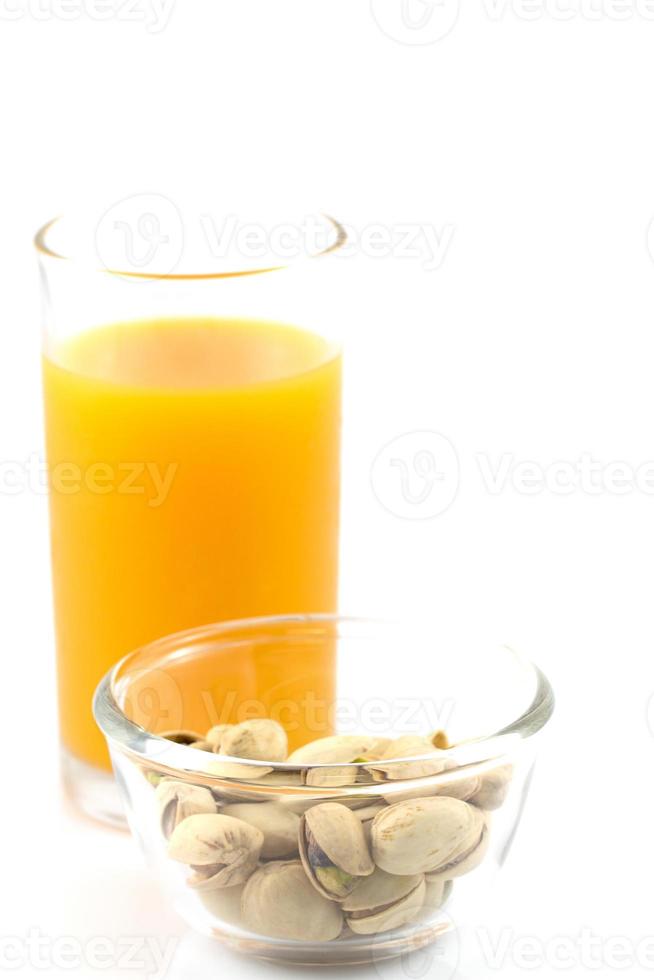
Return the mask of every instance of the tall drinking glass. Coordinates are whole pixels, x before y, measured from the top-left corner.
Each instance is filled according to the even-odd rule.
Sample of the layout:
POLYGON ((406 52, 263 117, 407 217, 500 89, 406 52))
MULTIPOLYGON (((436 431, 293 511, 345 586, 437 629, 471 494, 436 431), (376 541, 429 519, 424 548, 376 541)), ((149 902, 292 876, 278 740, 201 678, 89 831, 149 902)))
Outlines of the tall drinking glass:
MULTIPOLYGON (((85 811, 108 821, 122 820, 103 740, 92 719, 91 700, 99 680, 121 656, 162 636, 209 622, 277 613, 334 611, 337 601, 341 356, 333 331, 341 301, 335 255, 345 243, 342 228, 329 217, 311 218, 311 227, 260 225, 257 249, 244 247, 245 233, 231 234, 231 248, 217 257, 206 225, 180 218, 166 225, 156 207, 144 201, 125 218, 120 206, 97 223, 59 219, 46 225, 36 237, 44 294, 44 381, 60 719, 64 778, 70 793, 85 811)), ((285 682, 285 699, 310 691, 327 702, 333 695, 333 669, 328 650, 321 661, 294 659, 285 682)), ((248 692, 261 703, 278 696, 279 669, 248 677, 248 659, 243 657, 242 676, 215 677, 212 698, 222 701, 220 689, 248 692)), ((293 736, 298 745, 310 737, 298 729, 293 736)))

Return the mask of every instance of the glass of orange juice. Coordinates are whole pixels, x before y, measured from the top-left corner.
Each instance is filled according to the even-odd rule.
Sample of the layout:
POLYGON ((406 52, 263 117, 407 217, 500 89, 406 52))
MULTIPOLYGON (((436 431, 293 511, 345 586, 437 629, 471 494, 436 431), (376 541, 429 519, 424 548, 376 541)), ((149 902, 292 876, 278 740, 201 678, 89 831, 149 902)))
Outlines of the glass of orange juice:
MULTIPOLYGON (((229 248, 212 249, 207 221, 170 220, 172 204, 137 199, 118 206, 97 222, 57 219, 39 231, 36 241, 44 289, 44 385, 60 723, 65 785, 83 811, 112 822, 122 820, 102 736, 91 718, 92 693, 103 675, 123 655, 159 637, 208 623, 258 615, 334 611, 337 603, 341 381, 341 351, 332 331, 342 305, 337 256, 346 238, 338 222, 323 216, 312 218, 311 236, 301 224, 286 223, 284 248, 279 224, 258 225, 258 248, 249 250, 233 219, 229 248)), ((333 666, 327 650, 322 661, 294 659, 284 697, 311 695, 327 703, 333 696, 333 666)), ((253 679, 244 657, 243 674, 224 679, 224 684, 268 703, 273 695, 264 665, 253 679)), ((309 736, 298 730, 290 736, 299 745, 309 736)), ((169 727, 164 716, 156 722, 160 732, 169 727)))

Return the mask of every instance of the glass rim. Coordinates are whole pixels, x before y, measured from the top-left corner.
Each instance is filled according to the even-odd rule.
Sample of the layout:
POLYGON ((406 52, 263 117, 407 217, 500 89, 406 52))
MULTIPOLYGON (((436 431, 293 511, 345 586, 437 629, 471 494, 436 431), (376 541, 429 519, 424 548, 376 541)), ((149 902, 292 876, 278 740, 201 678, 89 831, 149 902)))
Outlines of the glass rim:
MULTIPOLYGON (((225 643, 234 643, 234 631, 260 627, 340 625, 373 626, 378 629, 397 628, 403 624, 385 620, 328 613, 312 613, 251 617, 208 624, 164 636, 129 653, 104 675, 97 688, 93 700, 93 711, 96 723, 107 740, 146 766, 164 769, 183 778, 196 777, 207 782, 224 783, 262 791, 264 786, 259 778, 249 779, 242 773, 263 768, 276 773, 308 773, 314 770, 361 768, 361 763, 309 763, 254 760, 208 752, 151 733, 127 717, 115 696, 115 685, 120 673, 129 663, 145 653, 178 649, 210 637, 218 640, 225 633, 225 643), (208 754, 212 762, 239 767, 239 776, 217 775, 206 768, 208 754)), ((535 685, 535 692, 531 703, 519 716, 497 731, 457 743, 442 750, 455 765, 441 774, 391 780, 397 789, 404 783, 413 787, 427 782, 448 784, 462 770, 495 767, 521 744, 535 736, 547 725, 554 711, 555 698, 550 682, 539 666, 521 654, 515 654, 530 673, 535 685)), ((379 783, 372 781, 337 787, 288 784, 297 794, 360 792, 379 792, 379 783)), ((384 759, 384 765, 403 766, 433 760, 433 753, 395 759, 384 759)), ((284 788, 277 783, 275 791, 284 788)))
POLYGON ((237 268, 218 271, 188 272, 159 272, 114 268, 103 265, 101 261, 91 262, 88 250, 81 254, 65 254, 59 249, 54 247, 50 241, 51 233, 63 225, 67 218, 65 214, 58 215, 44 223, 33 236, 33 244, 40 257, 88 267, 92 271, 122 278, 161 281, 192 281, 230 279, 251 276, 293 268, 306 261, 320 259, 341 251, 348 244, 348 234, 343 224, 327 212, 316 212, 313 216, 323 219, 333 234, 333 240, 319 250, 284 261, 247 268, 237 268))

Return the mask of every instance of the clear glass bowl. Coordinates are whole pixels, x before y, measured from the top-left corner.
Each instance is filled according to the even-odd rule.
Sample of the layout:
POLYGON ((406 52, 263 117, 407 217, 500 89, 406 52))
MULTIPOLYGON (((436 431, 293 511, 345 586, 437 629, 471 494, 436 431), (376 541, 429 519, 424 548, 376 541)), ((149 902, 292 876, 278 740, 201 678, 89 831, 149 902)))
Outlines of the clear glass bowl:
POLYGON ((254 619, 213 625, 168 637, 128 655, 101 683, 95 697, 95 716, 107 740, 131 828, 166 895, 192 927, 254 956, 310 965, 365 963, 425 946, 476 915, 513 839, 525 800, 539 735, 553 712, 553 693, 539 669, 506 647, 497 650, 445 647, 430 630, 322 615, 254 619), (338 734, 343 752, 319 762, 297 759, 281 762, 221 755, 183 742, 199 740, 212 726, 245 722, 254 718, 272 718, 284 724, 292 751, 312 740, 338 734), (322 691, 333 690, 328 702, 312 695, 319 677, 322 691), (186 842, 170 841, 186 819, 186 842), (176 742, 161 733, 193 731, 176 742), (210 812, 211 839, 202 841, 210 812), (408 738, 429 737, 432 747, 408 738), (241 823, 216 821, 215 813, 241 823))

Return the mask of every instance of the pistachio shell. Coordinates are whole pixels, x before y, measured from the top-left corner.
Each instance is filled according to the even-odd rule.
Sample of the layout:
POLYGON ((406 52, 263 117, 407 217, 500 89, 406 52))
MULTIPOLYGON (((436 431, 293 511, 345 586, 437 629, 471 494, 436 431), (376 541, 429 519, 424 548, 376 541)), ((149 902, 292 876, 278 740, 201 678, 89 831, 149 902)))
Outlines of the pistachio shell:
POLYGON ((243 922, 247 929, 260 935, 276 938, 303 941, 326 942, 334 939, 340 934, 343 924, 342 912, 337 904, 326 899, 312 887, 299 861, 286 862, 272 862, 259 868, 248 881, 244 889, 241 906, 243 922))
POLYGON ((250 876, 258 861, 264 840, 261 831, 238 819, 220 814, 200 814, 188 817, 175 827, 168 844, 168 854, 171 859, 191 866, 196 874, 188 882, 191 887, 203 890, 241 884, 250 876))
POLYGON ((212 744, 205 740, 201 740, 196 742, 191 743, 190 747, 203 751, 209 752, 213 751, 212 744))
POLYGON ((380 869, 376 869, 372 875, 362 879, 351 894, 341 905, 346 914, 346 922, 354 933, 367 935, 401 927, 417 917, 423 905, 426 891, 424 875, 400 876, 391 875, 380 869))
POLYGON ((360 877, 372 874, 374 868, 361 823, 353 811, 338 803, 322 803, 307 811, 302 818, 300 826, 299 843, 301 860, 314 887, 324 896, 331 899, 344 898, 352 891, 360 877))
POLYGON ((392 874, 404 875, 422 872, 443 875, 448 879, 455 877, 455 869, 461 862, 473 861, 473 855, 482 844, 487 829, 483 814, 479 809, 459 800, 446 797, 430 797, 395 804, 382 811, 375 817, 372 827, 372 847, 374 860, 377 865, 392 874))
POLYGON ((188 817, 197 814, 207 814, 216 813, 217 807, 213 796, 208 788, 173 780, 166 780, 158 784, 155 794, 160 810, 161 829, 164 837, 169 838, 176 827, 188 817))
POLYGON ((260 857, 265 860, 295 857, 298 853, 298 836, 300 820, 299 816, 280 804, 268 802, 260 804, 247 803, 228 805, 222 810, 223 814, 237 818, 259 829, 264 834, 264 841, 260 857))
POLYGON ((219 750, 219 754, 267 762, 282 762, 286 759, 288 752, 288 742, 286 732, 280 724, 270 719, 254 719, 234 726, 229 726, 222 736, 219 750))

